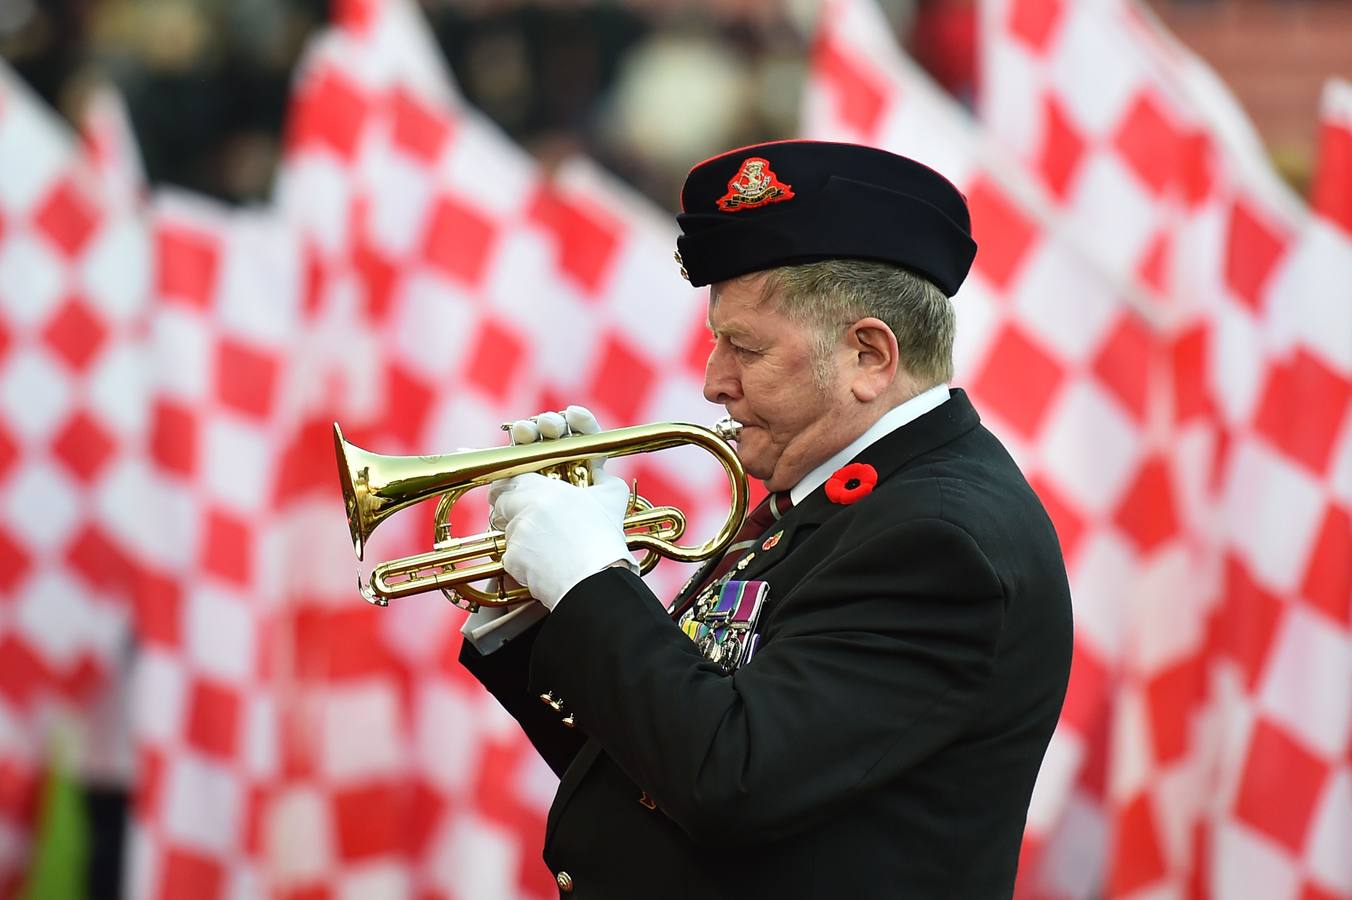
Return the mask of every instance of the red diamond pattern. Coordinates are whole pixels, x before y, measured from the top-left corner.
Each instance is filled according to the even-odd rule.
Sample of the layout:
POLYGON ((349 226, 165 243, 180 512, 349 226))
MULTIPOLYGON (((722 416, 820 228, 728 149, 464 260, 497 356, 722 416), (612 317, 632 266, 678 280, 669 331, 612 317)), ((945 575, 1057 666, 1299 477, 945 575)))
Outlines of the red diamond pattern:
POLYGON ((1256 311, 1260 311, 1266 285, 1276 264, 1285 253, 1289 238, 1265 220, 1243 200, 1238 200, 1232 207, 1226 244, 1225 276, 1228 287, 1240 300, 1256 311))
POLYGON ((1347 510, 1339 506, 1329 505, 1302 582, 1301 593, 1313 606, 1346 628, 1352 625, 1352 531, 1352 521, 1347 510))
POLYGON ((1064 371, 1057 359, 1024 335, 1018 327, 1011 324, 1004 327, 974 385, 974 389, 984 403, 1006 421, 1024 438, 1031 439, 1037 434, 1051 401, 1064 379, 1064 371))
POLYGON ((998 288, 1006 289, 1037 237, 1037 229, 1000 188, 982 176, 970 188, 967 197, 971 214, 973 235, 978 245, 974 267, 998 288))
POLYGON ((207 309, 212 301, 217 280, 220 253, 216 238, 184 226, 161 224, 156 233, 157 293, 163 298, 187 303, 199 309, 207 309))
POLYGON ((88 485, 94 480, 115 451, 117 442, 98 421, 82 410, 71 418, 56 436, 53 443, 53 452, 64 464, 67 469, 88 485))
POLYGON ((1173 373, 1173 392, 1174 414, 1178 422, 1185 422, 1207 413, 1211 409, 1210 393, 1207 386, 1208 330, 1205 325, 1199 325, 1182 333, 1174 340, 1171 350, 1173 373))
POLYGON ((181 632, 182 590, 174 580, 155 572, 147 570, 142 572, 137 583, 133 601, 137 624, 136 632, 139 638, 149 643, 172 649, 180 646, 181 632))
POLYGON ((5 426, 4 422, 0 420, 0 485, 8 474, 19 454, 19 445, 5 426))
POLYGON ((1126 807, 1119 811, 1116 821, 1117 828, 1110 857, 1113 861, 1108 896, 1124 896, 1158 880, 1167 872, 1149 800, 1149 795, 1139 794, 1126 807))
POLYGON ((863 60, 845 53, 828 35, 826 28, 814 49, 813 67, 833 90, 838 115, 842 122, 866 137, 876 133, 887 103, 888 91, 883 80, 868 68, 863 60))
POLYGON ((1062 0, 1015 0, 1010 6, 1009 18, 1007 26, 1010 32, 1019 38, 1033 50, 1040 51, 1044 49, 1054 29, 1062 17, 1062 0))
POLYGON ((399 281, 399 267, 396 261, 385 255, 363 234, 356 239, 352 256, 353 266, 363 288, 367 315, 374 321, 379 322, 384 320, 392 308, 395 291, 399 281))
POLYGON ((169 399, 162 397, 157 399, 151 415, 150 444, 151 456, 161 468, 189 477, 196 469, 198 443, 196 414, 188 407, 169 399))
POLYGON ((418 160, 430 164, 436 161, 452 132, 451 121, 446 115, 430 108, 406 90, 399 88, 394 91, 391 107, 393 122, 393 139, 396 144, 418 160))
POLYGON ((1145 423, 1152 347, 1155 340, 1147 325, 1131 313, 1123 315, 1093 361, 1093 371, 1100 381, 1122 404, 1125 410, 1139 423, 1145 423))
POLYGON ((685 349, 681 356, 684 367, 692 374, 703 380, 706 371, 708 359, 714 347, 713 337, 704 321, 700 320, 690 332, 685 344, 685 349))
POLYGON ((351 80, 326 69, 314 83, 303 88, 292 112, 288 144, 293 147, 313 146, 327 148, 346 161, 354 158, 367 115, 371 113, 371 102, 351 80))
POLYGON ((1258 682, 1265 666, 1276 627, 1284 611, 1284 605, 1277 596, 1261 587, 1237 558, 1231 557, 1226 561, 1224 607, 1216 622, 1218 641, 1226 654, 1239 665, 1244 675, 1247 689, 1252 691, 1258 682))
POLYGON ((189 744, 207 754, 228 760, 235 754, 240 715, 240 698, 230 687, 198 679, 194 684, 188 704, 190 711, 187 733, 189 744))
POLYGON ((641 408, 657 378, 657 373, 647 356, 634 351, 618 335, 610 333, 598 353, 600 364, 588 389, 589 396, 595 397, 616 422, 633 423, 638 421, 641 408))
POLYGON ((303 671, 332 680, 341 680, 367 677, 387 671, 395 661, 375 624, 365 610, 359 609, 316 612, 303 618, 303 627, 297 628, 295 658, 303 671))
POLYGON ((1168 231, 1164 230, 1157 234, 1152 240, 1137 265, 1136 273, 1141 282, 1162 295, 1167 296, 1169 292, 1168 281, 1173 250, 1172 238, 1168 231))
POLYGON ((1193 717, 1205 698, 1206 659, 1200 654, 1196 654, 1165 668, 1152 676, 1146 686, 1146 696, 1150 718, 1150 730, 1156 763, 1165 764, 1182 759, 1193 744, 1189 732, 1193 717))
POLYGON ((1319 358, 1301 349, 1291 361, 1273 366, 1259 405, 1255 423, 1256 429, 1286 455, 1320 476, 1327 471, 1334 445, 1344 421, 1352 394, 1352 384, 1331 370, 1319 358))
POLYGON ((176 845, 168 844, 163 864, 164 868, 159 885, 161 890, 155 900, 180 900, 187 897, 212 898, 223 896, 225 874, 223 866, 213 858, 188 851, 176 845))
POLYGON ((1204 132, 1199 130, 1187 134, 1182 144, 1183 162, 1181 173, 1184 200, 1193 207, 1210 198, 1216 184, 1217 176, 1216 170, 1217 162, 1215 149, 1209 136, 1204 132))
POLYGON ((130 596, 135 589, 139 580, 139 567, 104 530, 89 523, 67 547, 66 559, 71 569, 79 573, 90 584, 110 593, 115 592, 121 596, 130 596))
POLYGON ((1113 675, 1098 653, 1076 640, 1072 660, 1072 668, 1062 712, 1062 720, 1073 726, 1078 734, 1089 735, 1097 732, 1101 724, 1106 720, 1111 698, 1113 675))
POLYGON ((1083 516, 1078 513, 1045 478, 1035 477, 1031 479, 1031 484, 1046 510, 1054 525, 1062 550, 1063 556, 1069 565, 1073 559, 1081 538, 1085 532, 1087 524, 1083 516))
POLYGON ((359 33, 368 31, 373 25, 380 0, 334 0, 332 17, 334 21, 343 28, 350 31, 359 33))
POLYGON ((384 430, 402 440, 407 447, 412 447, 418 439, 435 399, 435 390, 425 380, 395 362, 391 362, 386 369, 386 407, 388 415, 384 423, 384 430))
POLYGON ((166 766, 163 754, 152 748, 144 748, 140 754, 139 776, 134 801, 138 813, 143 817, 149 819, 155 817, 161 808, 166 766))
POLYGON ((468 358, 463 378, 498 403, 503 402, 527 362, 528 347, 517 332, 490 317, 483 320, 478 336, 472 343, 473 351, 468 358))
POLYGON ((1118 153, 1132 171, 1157 195, 1161 195, 1173 182, 1180 169, 1179 163, 1183 153, 1183 135, 1171 121, 1164 108, 1149 91, 1143 91, 1136 96, 1129 110, 1121 122, 1113 141, 1118 153))
POLYGON ((12 600, 17 590, 31 567, 31 559, 24 545, 14 539, 4 527, 0 527, 0 559, 5 561, 0 567, 0 605, 12 600))
POLYGON ((1325 122, 1320 131, 1319 161, 1316 180, 1312 188, 1312 205, 1317 213, 1352 235, 1352 129, 1325 122))
POLYGON ((42 658, 38 657, 27 642, 18 640, 12 632, 0 638, 0 697, 6 698, 20 709, 27 709, 44 685, 50 684, 54 677, 42 658))
POLYGON ((67 300, 49 322, 43 332, 44 341, 76 371, 84 371, 103 343, 107 335, 107 329, 100 319, 92 314, 79 298, 72 297, 67 300))
POLYGON ((603 288, 621 243, 622 225, 603 210, 564 196, 545 186, 536 195, 529 207, 528 217, 550 233, 556 243, 555 261, 557 265, 588 293, 595 294, 603 288))
POLYGON ((259 418, 266 417, 272 408, 278 380, 278 362, 275 357, 229 338, 223 338, 218 342, 216 365, 216 394, 224 405, 244 414, 259 418))
POLYGON ((482 277, 497 240, 497 228, 491 220, 471 207, 448 195, 444 195, 438 199, 432 212, 423 248, 423 255, 429 264, 468 286, 477 286, 482 277))
POLYGON ((401 825, 406 805, 404 791, 394 785, 375 784, 337 792, 333 798, 338 844, 345 859, 353 860, 398 853, 403 849, 403 833, 401 825))
POLYGON ((81 252, 99 225, 102 217, 101 211, 69 177, 57 183, 38 208, 34 218, 38 227, 67 258, 74 258, 81 252))
POLYGON ((1085 140, 1075 128, 1072 121, 1054 94, 1048 94, 1043 97, 1044 123, 1043 139, 1038 165, 1049 188, 1059 197, 1063 198, 1067 195, 1084 156, 1085 140))
POLYGON ((201 565, 204 570, 223 579, 245 587, 250 583, 252 551, 250 526, 247 522, 221 510, 211 510, 206 515, 201 550, 201 565))
POLYGON ((297 429, 290 442, 282 452, 275 479, 274 506, 279 509, 307 496, 326 495, 331 489, 332 473, 326 470, 333 463, 332 434, 332 421, 326 418, 309 421, 297 429))
POLYGON ((1114 515, 1114 522, 1127 536, 1141 553, 1149 553, 1178 533, 1178 522, 1174 507, 1172 481, 1165 461, 1154 457, 1144 463, 1114 515))
POLYGON ((1260 718, 1256 723, 1249 744, 1249 753, 1244 765, 1235 811, 1238 817, 1256 830, 1274 839, 1294 854, 1300 855, 1315 806, 1328 774, 1328 764, 1292 739, 1284 730, 1260 718))

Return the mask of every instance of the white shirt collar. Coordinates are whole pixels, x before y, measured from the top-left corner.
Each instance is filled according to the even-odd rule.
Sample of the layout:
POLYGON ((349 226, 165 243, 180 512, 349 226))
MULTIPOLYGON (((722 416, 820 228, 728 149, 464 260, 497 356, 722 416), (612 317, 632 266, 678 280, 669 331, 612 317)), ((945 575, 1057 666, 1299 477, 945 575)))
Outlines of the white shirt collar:
POLYGON ((831 475, 865 449, 892 432, 936 408, 950 398, 950 390, 948 384, 940 384, 925 391, 892 408, 854 441, 812 470, 790 489, 791 501, 796 505, 829 479, 831 475))

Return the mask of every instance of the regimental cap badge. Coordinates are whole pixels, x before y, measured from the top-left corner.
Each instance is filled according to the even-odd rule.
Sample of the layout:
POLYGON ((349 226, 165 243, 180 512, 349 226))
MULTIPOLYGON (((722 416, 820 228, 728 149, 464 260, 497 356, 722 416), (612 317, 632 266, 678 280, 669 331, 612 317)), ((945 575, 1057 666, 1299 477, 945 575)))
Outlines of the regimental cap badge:
POLYGON ((784 532, 781 530, 772 535, 765 540, 761 546, 762 551, 768 551, 777 545, 780 541, 784 532))
POLYGON ((773 203, 786 201, 794 198, 792 186, 781 182, 770 167, 769 161, 761 157, 749 157, 742 162, 737 172, 729 182, 727 193, 717 201, 718 208, 725 212, 734 212, 761 207, 773 203))

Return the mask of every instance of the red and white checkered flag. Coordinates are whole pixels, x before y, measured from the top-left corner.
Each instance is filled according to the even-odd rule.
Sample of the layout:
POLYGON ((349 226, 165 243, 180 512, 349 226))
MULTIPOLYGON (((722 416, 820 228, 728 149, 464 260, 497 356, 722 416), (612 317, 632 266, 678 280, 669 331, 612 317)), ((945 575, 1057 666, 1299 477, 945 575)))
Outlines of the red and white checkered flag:
POLYGON ((1187 594, 1206 597, 1207 626, 1189 660, 1163 668, 1154 661, 1161 645, 1179 639, 1173 620, 1139 629, 1115 715, 1109 830, 1112 852, 1105 888, 1113 896, 1189 890, 1221 896, 1348 896, 1352 891, 1345 851, 1352 814, 1346 788, 1352 672, 1346 569, 1349 432, 1349 298, 1328 296, 1327 274, 1347 270, 1347 249, 1325 240, 1271 171, 1247 122, 1213 74, 1171 40, 1141 8, 1125 2, 1064 4, 1017 0, 992 0, 983 6, 984 114, 991 127, 1041 178, 1065 215, 1114 267, 1155 287, 1192 324, 1173 345, 1178 374, 1173 399, 1180 447, 1212 445, 1213 477, 1191 485, 1200 505, 1212 508, 1211 524, 1194 535, 1215 576, 1187 594), (1338 687, 1311 692, 1310 678, 1338 687))
POLYGON ((126 638, 126 601, 137 580, 126 550, 126 535, 139 527, 135 453, 146 413, 142 386, 146 376, 140 338, 147 308, 143 290, 148 256, 138 215, 118 202, 79 153, 73 136, 6 68, 0 67, 0 240, 0 501, 6 514, 0 528, 0 832, 0 895, 13 892, 23 877, 38 781, 53 751, 69 755, 68 724, 117 669, 126 638))

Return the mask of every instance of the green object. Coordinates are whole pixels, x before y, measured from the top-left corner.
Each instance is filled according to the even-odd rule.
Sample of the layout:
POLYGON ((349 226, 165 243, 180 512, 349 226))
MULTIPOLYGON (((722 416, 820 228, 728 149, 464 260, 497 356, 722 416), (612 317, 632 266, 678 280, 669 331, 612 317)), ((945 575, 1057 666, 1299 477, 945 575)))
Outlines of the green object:
POLYGON ((43 788, 37 833, 26 884, 21 896, 26 900, 82 900, 88 896, 86 880, 88 856, 88 826, 82 793, 65 766, 58 762, 50 768, 43 788))

